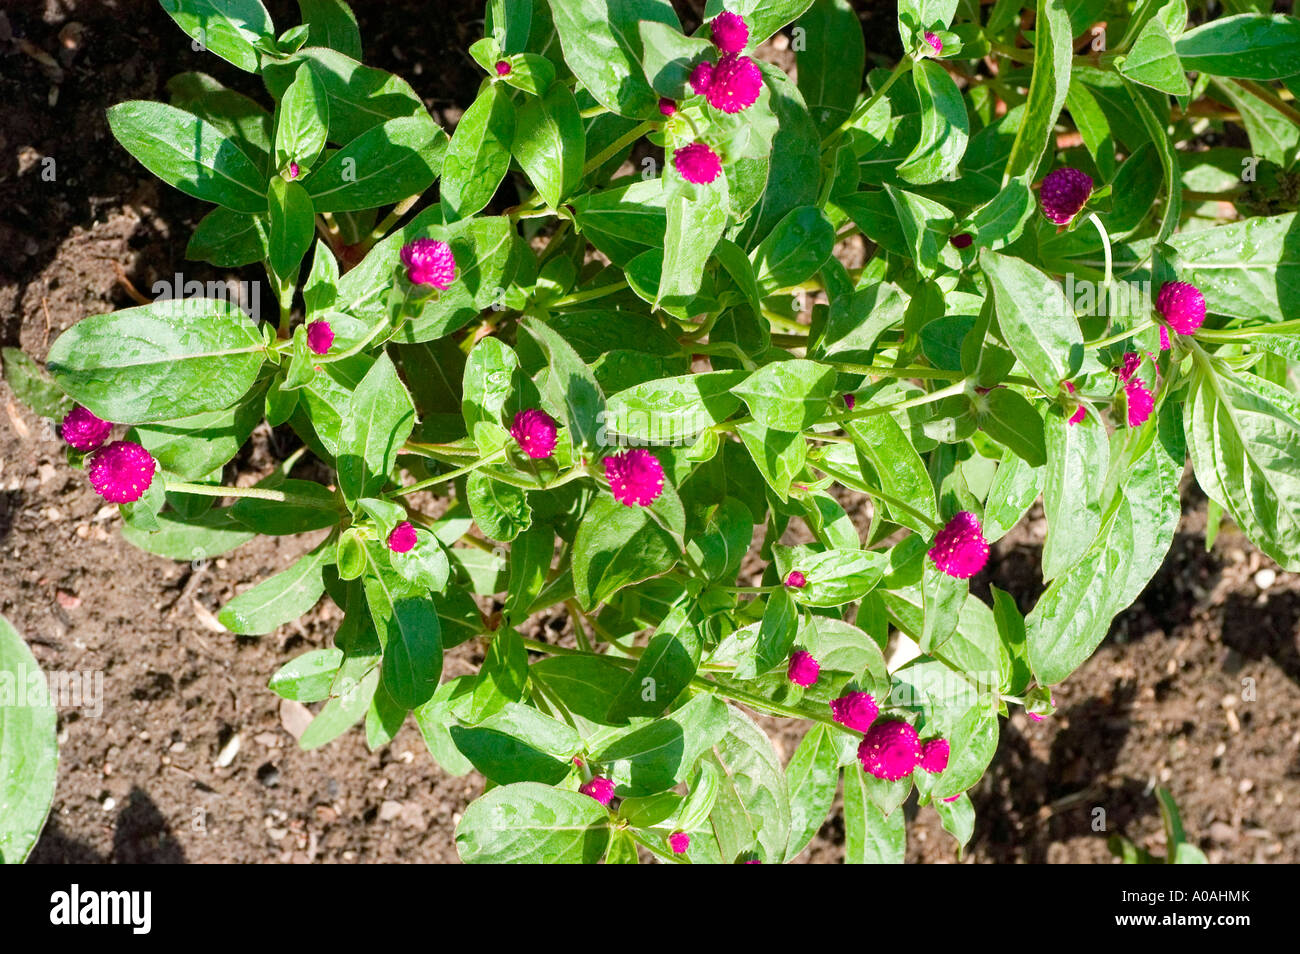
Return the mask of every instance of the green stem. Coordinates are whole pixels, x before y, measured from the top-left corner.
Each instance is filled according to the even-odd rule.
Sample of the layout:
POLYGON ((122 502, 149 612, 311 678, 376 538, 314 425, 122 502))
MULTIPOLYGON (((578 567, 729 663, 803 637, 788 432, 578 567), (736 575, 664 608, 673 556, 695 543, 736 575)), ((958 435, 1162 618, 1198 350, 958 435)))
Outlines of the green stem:
POLYGON ((836 144, 845 132, 868 114, 875 105, 900 77, 910 71, 913 65, 913 61, 909 53, 900 61, 879 89, 875 90, 870 97, 857 106, 848 119, 837 129, 824 138, 821 145, 822 152, 836 144))
POLYGON ((1101 339, 1084 343, 1084 348, 1099 348, 1109 346, 1136 336, 1157 325, 1157 321, 1153 319, 1148 319, 1135 327, 1121 331, 1101 339))
POLYGON ((1104 252, 1105 266, 1104 289, 1109 303, 1110 289, 1113 278, 1113 271, 1112 250, 1109 236, 1105 227, 1095 212, 1091 212, 1089 218, 1101 236, 1104 252))
POLYGON ((621 150, 655 129, 660 124, 649 120, 641 123, 620 137, 586 163, 583 170, 583 175, 585 176, 596 170, 621 150))
POLYGON ((887 367, 830 361, 830 363, 843 372, 896 378, 919 378, 924 379, 959 380, 965 378, 961 371, 948 371, 925 367, 887 367))
POLYGON ((563 308, 608 296, 616 293, 628 287, 626 279, 624 278, 601 286, 583 291, 576 292, 548 303, 546 307, 553 309, 563 308))
POLYGON ((211 485, 169 480, 164 483, 167 492, 215 497, 222 498, 227 497, 259 499, 322 510, 332 510, 336 508, 323 506, 321 500, 276 490, 257 487, 236 487, 220 485, 211 485))
POLYGON ((508 450, 508 445, 495 452, 470 464, 447 473, 423 480, 395 491, 394 496, 405 496, 427 488, 452 481, 471 472, 504 456, 508 450))
POLYGON ((1284 333, 1295 331, 1300 331, 1300 318, 1292 320, 1262 325, 1254 325, 1229 329, 1201 329, 1196 332, 1197 337, 1204 340, 1218 342, 1233 342, 1243 338, 1248 338, 1254 335, 1284 333))

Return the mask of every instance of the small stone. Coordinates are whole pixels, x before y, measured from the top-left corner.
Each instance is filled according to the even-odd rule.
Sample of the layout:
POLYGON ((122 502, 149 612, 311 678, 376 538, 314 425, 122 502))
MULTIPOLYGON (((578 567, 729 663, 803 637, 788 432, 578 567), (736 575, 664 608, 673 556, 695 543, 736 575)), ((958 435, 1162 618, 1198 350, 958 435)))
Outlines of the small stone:
POLYGON ((386 800, 380 805, 379 815, 379 819, 385 822, 389 822, 397 818, 403 812, 404 806, 401 802, 390 800, 386 800))
POLYGON ((1255 585, 1261 590, 1267 590, 1275 583, 1277 575, 1276 571, 1269 567, 1265 567, 1257 571, 1254 576, 1255 585))
POLYGON ((103 811, 112 811, 116 805, 116 801, 113 797, 109 796, 104 798, 101 806, 103 811))
POLYGON ((239 752, 241 741, 239 734, 235 733, 229 740, 220 752, 214 764, 218 768, 224 768, 229 766, 233 761, 239 752))
POLYGON ((282 726, 295 740, 299 739, 312 720, 313 716, 310 710, 300 702, 285 699, 281 701, 279 713, 282 726))

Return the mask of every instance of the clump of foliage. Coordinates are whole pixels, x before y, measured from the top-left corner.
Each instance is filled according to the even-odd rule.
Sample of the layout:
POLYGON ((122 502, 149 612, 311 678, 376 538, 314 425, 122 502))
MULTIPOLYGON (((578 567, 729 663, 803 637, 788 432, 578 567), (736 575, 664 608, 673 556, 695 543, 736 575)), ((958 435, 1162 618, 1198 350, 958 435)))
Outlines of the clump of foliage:
POLYGON ((222 298, 168 300, 84 319, 54 342, 47 364, 59 391, 78 405, 63 428, 96 489, 121 506, 128 541, 171 559, 214 558, 259 535, 328 531, 309 554, 226 604, 219 618, 233 633, 267 634, 329 597, 345 614, 332 646, 290 660, 269 682, 280 696, 320 705, 300 744, 322 746, 359 722, 375 748, 413 717, 437 762, 453 774, 479 770, 491 784, 460 821, 456 842, 465 861, 634 862, 642 851, 673 862, 789 862, 811 842, 842 783, 848 861, 901 861, 905 802, 914 793, 963 845, 976 824, 971 799, 1011 708, 1050 716, 1051 690, 1085 661, 1163 563, 1179 520, 1179 483, 1188 457, 1217 524, 1225 516, 1282 567, 1300 569, 1300 403, 1294 394, 1300 230, 1295 221, 1300 22, 1244 0, 1215 20, 1181 0, 900 1, 898 62, 869 63, 857 14, 846 0, 710 0, 704 25, 688 36, 668 0, 491 0, 474 57, 485 77, 450 139, 403 79, 364 65, 356 22, 342 0, 300 0, 305 23, 278 34, 259 0, 162 3, 196 45, 263 79, 271 110, 197 72, 171 81, 172 103, 125 102, 109 112, 116 140, 159 178, 215 206, 194 231, 188 254, 223 267, 262 262, 280 303, 279 322, 257 323, 222 298), (1041 595, 1027 612, 996 586, 987 601, 969 590, 996 543, 1040 500, 1046 519, 1041 595), (261 421, 291 429, 302 447, 255 487, 230 487, 222 472, 261 421), (798 721, 807 732, 785 765, 752 712, 798 721), (559 608, 571 615, 576 644, 526 636, 530 618, 559 608), (443 652, 471 640, 483 648, 478 672, 443 680, 443 652), (754 55, 780 29, 790 38, 797 79, 754 55), (328 484, 293 476, 308 454, 333 471, 328 484), (836 243, 860 234, 866 261, 846 267, 836 243), (854 525, 845 490, 870 500, 869 526, 854 525))

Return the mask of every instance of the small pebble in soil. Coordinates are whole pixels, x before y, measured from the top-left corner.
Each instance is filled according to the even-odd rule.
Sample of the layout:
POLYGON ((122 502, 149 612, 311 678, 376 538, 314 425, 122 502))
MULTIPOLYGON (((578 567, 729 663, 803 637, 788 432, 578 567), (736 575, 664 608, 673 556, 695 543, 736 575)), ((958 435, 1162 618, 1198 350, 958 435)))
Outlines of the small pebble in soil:
POLYGON ((1266 567, 1257 571, 1254 576, 1254 584, 1261 590, 1266 590, 1270 588, 1276 580, 1276 572, 1271 568, 1266 567))

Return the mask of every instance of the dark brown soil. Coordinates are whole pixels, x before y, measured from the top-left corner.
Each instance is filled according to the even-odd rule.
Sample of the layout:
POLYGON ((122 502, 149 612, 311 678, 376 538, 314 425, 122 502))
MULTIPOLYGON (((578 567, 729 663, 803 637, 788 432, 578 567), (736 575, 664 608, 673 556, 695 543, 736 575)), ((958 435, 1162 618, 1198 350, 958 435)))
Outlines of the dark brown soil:
MULTIPOLYGON (((0 610, 25 634, 47 670, 102 670, 105 702, 100 718, 62 714, 59 786, 51 820, 32 858, 42 862, 453 861, 452 826, 483 784, 479 777, 450 778, 433 765, 417 732, 409 724, 389 746, 370 754, 358 730, 317 752, 301 753, 286 728, 295 714, 264 687, 268 676, 290 656, 328 643, 339 616, 326 606, 262 639, 236 638, 213 627, 210 614, 233 594, 285 565, 313 541, 293 538, 261 539, 209 564, 174 563, 136 551, 117 536, 118 518, 65 463, 63 449, 48 425, 17 404, 0 383, 0 610)), ((1155 852, 1163 850, 1153 786, 1167 784, 1181 804, 1187 828, 1213 861, 1300 861, 1300 644, 1300 579, 1276 570, 1237 535, 1225 530, 1211 554, 1203 547, 1204 507, 1189 493, 1188 514, 1167 565, 1093 658, 1057 693, 1058 715, 1037 725, 1018 713, 1007 722, 994 766, 973 794, 979 817, 967 861, 1105 862, 1107 832, 1121 831, 1155 852), (1092 827, 1098 809, 1104 809, 1105 832, 1092 827)), ((158 184, 114 143, 103 120, 106 106, 130 98, 165 99, 165 80, 183 69, 201 69, 253 95, 257 83, 209 55, 197 53, 151 0, 8 0, 0 26, 0 339, 42 359, 52 338, 83 316, 130 305, 118 269, 140 290, 180 270, 189 278, 258 278, 255 272, 223 274, 184 259, 185 242, 203 210, 198 203, 158 184), (55 180, 42 178, 46 158, 54 160, 55 180)), ((407 78, 445 125, 452 126, 480 80, 464 49, 482 33, 480 3, 356 3, 370 60, 407 78)), ((1039 589, 1036 548, 1042 529, 1032 521, 999 545, 987 577, 1030 606, 1039 589)), ((910 825, 909 861, 956 861, 953 843, 928 807, 910 825)), ((237 465, 246 480, 270 467, 276 436, 260 431, 237 465)), ((844 826, 835 815, 804 857, 817 863, 840 860, 844 826)), ((467 671, 480 660, 465 646, 448 661, 449 675, 467 671)), ((294 23, 295 4, 270 2, 277 23, 294 23)), ((787 759, 799 737, 786 729, 775 736, 787 759)), ((892 42, 892 11, 870 31, 892 42)))

